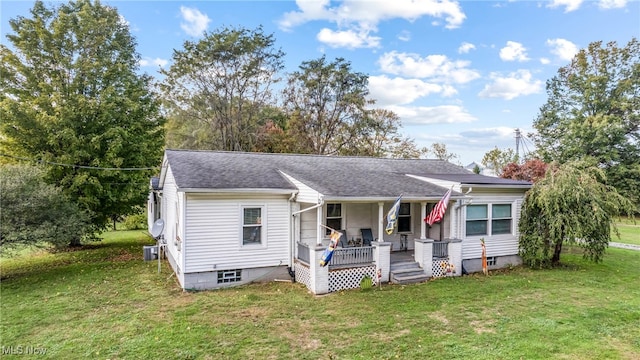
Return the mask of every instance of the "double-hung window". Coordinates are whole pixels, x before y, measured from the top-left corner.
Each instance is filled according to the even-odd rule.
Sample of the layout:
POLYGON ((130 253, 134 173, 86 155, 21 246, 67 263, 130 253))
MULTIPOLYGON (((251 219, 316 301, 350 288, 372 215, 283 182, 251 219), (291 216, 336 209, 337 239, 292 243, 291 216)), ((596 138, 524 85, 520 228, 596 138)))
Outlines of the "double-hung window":
POLYGON ((401 203, 398 213, 398 220, 397 218, 398 226, 397 231, 400 233, 407 232, 411 232, 411 203, 401 203))
POLYGON ((481 205, 468 205, 466 211, 466 236, 493 235, 508 234, 512 233, 512 209, 511 204, 483 204, 481 205))
POLYGON ((242 245, 263 244, 263 229, 262 215, 263 209, 260 207, 243 207, 243 214, 242 245))
MULTIPOLYGON (((329 203, 326 207, 326 220, 325 224, 326 226, 335 230, 342 230, 342 209, 341 204, 329 203)), ((326 229, 325 234, 328 235, 332 232, 330 231, 332 230, 326 229)))
POLYGON ((467 205, 466 232, 466 236, 488 235, 488 205, 467 205))
POLYGON ((491 227, 492 235, 503 234, 511 234, 512 222, 511 204, 492 204, 492 218, 491 227))

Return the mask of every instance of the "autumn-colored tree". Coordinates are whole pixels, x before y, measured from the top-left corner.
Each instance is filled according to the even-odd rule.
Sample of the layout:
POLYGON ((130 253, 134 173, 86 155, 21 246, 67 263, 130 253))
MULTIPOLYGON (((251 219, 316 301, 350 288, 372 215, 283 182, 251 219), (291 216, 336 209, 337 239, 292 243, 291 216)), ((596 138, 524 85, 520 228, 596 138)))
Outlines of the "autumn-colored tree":
POLYGON ((504 167, 500 177, 508 179, 521 180, 535 182, 544 177, 547 170, 547 164, 539 159, 530 159, 521 164, 513 162, 508 164, 504 167))

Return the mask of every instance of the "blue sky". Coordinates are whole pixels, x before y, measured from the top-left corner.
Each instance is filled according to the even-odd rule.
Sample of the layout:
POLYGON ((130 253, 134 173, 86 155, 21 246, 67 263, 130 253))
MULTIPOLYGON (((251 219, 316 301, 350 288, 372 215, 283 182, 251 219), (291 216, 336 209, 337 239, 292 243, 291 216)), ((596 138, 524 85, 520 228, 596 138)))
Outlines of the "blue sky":
MULTIPOLYGON (((480 162, 484 154, 495 147, 515 149, 515 128, 521 128, 525 134, 530 132, 539 108, 546 102, 545 82, 556 74, 559 68, 568 64, 575 53, 595 41, 615 41, 622 47, 633 37, 640 37, 640 2, 624 0, 484 1, 387 0, 303 1, 106 1, 102 3, 116 7, 129 26, 138 43, 138 51, 142 57, 141 70, 155 76, 159 67, 169 67, 173 49, 181 49, 185 40, 198 40, 205 31, 214 31, 224 26, 242 26, 251 29, 262 25, 265 32, 274 35, 278 47, 285 51, 286 71, 296 71, 301 62, 318 58, 324 54, 330 59, 342 57, 351 62, 353 70, 369 74, 369 89, 376 106, 393 110, 401 117, 403 126, 401 131, 422 146, 429 146, 435 142, 445 143, 449 151, 459 155, 457 161, 464 165, 474 161, 480 162)), ((33 1, 2 1, 0 3, 2 43, 7 45, 8 20, 17 16, 28 16, 33 1)))

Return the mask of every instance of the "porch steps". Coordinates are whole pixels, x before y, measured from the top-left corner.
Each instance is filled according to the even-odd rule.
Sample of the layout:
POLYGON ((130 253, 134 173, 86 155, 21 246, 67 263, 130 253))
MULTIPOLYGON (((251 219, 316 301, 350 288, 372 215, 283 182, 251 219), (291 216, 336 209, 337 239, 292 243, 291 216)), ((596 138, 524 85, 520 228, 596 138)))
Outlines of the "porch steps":
POLYGON ((428 280, 429 278, 417 262, 406 261, 404 262, 392 263, 390 270, 390 279, 392 283, 397 284, 406 284, 423 282, 428 280))

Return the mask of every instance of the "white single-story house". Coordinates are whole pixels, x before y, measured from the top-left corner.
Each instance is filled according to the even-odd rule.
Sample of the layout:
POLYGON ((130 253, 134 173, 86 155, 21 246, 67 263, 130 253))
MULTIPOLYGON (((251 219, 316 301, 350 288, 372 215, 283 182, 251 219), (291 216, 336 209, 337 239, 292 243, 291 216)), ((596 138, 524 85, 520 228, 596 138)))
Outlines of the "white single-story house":
POLYGON ((159 177, 152 179, 148 208, 150 230, 155 220, 163 219, 162 243, 167 258, 184 290, 211 289, 274 279, 291 279, 303 283, 316 295, 359 286, 365 276, 381 282, 403 282, 420 281, 439 276, 456 276, 481 270, 481 237, 485 240, 489 269, 519 264, 518 249, 518 224, 522 200, 531 183, 473 174, 461 167, 442 160, 422 159, 400 159, 209 151, 166 150, 159 177), (325 226, 341 231, 344 235, 328 266, 320 267, 320 260, 329 240, 329 231, 325 226), (443 220, 429 227, 423 220, 449 189, 453 189, 443 220), (397 227, 391 235, 385 233, 386 215, 399 195, 402 195, 397 227), (394 254, 403 254, 404 262, 397 265, 394 254))

